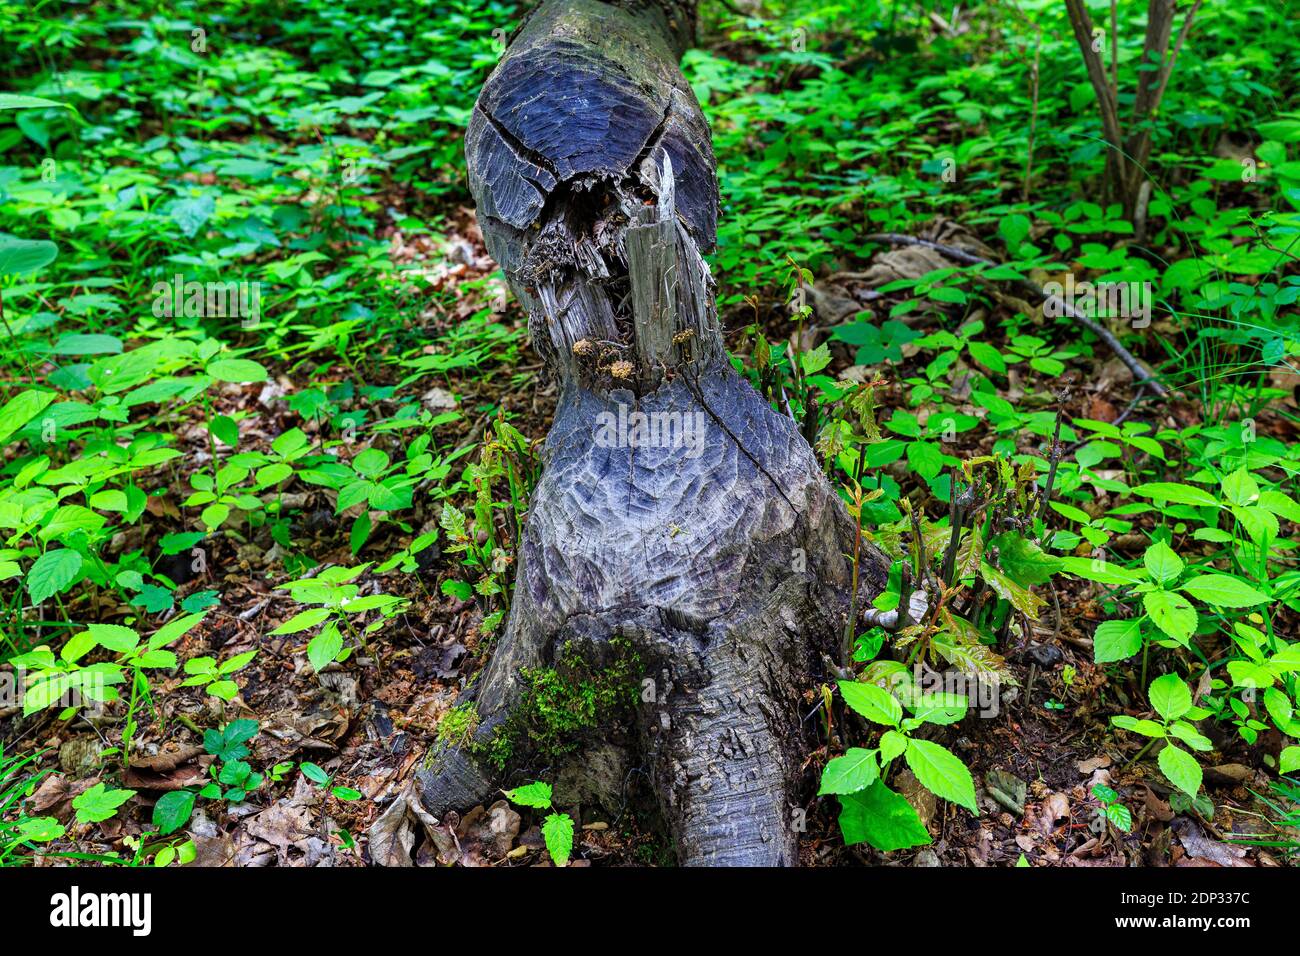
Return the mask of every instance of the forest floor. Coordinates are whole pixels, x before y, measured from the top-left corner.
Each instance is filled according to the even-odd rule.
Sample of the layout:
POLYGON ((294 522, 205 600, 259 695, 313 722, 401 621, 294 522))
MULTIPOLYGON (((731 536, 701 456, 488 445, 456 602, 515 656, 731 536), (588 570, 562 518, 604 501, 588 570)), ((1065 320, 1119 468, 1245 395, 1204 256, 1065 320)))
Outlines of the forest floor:
MULTIPOLYGON (((70 134, 50 118, 23 127, 30 140, 84 137, 73 184, 43 194, 35 161, 0 167, 7 230, 39 214, 63 248, 54 281, 6 288, 5 309, 24 345, 6 354, 11 381, 93 409, 60 444, 41 439, 38 419, 15 424, 0 494, 32 506, 18 476, 41 454, 61 465, 139 441, 179 453, 87 491, 130 485, 148 498, 91 527, 17 532, 4 563, 75 549, 88 568, 40 600, 15 576, 0 673, 82 626, 113 623, 146 632, 196 618, 167 648, 176 658, 105 706, 72 713, 0 699, 2 754, 35 754, 24 814, 54 822, 34 863, 154 861, 180 838, 199 865, 550 865, 537 813, 504 799, 432 822, 392 813, 490 653, 514 571, 509 478, 464 473, 493 441, 529 461, 548 428, 556 396, 483 242, 461 182, 460 129, 490 60, 492 17, 466 6, 443 35, 396 41, 378 25, 333 25, 314 48, 293 25, 264 47, 250 39, 191 76, 186 65, 126 60, 146 81, 143 128, 113 140, 114 70, 126 70, 91 32, 70 95, 102 125, 70 134), (144 290, 173 268, 195 275, 266 280, 272 332, 219 323, 158 324, 144 290), (367 633, 290 626, 313 602, 285 584, 360 566, 349 601, 373 597, 367 633), (96 368, 148 349, 158 353, 136 386, 183 384, 116 413, 96 368), (240 662, 227 695, 191 680, 205 659, 240 662), (212 787, 176 826, 159 833, 159 800, 212 787), (226 475, 238 500, 215 516, 203 482, 226 475), (284 458, 295 476, 256 486, 252 473, 284 458), (309 103, 295 78, 300 68, 335 96, 309 103), (363 163, 370 179, 337 179, 339 156, 363 163), (259 371, 218 371, 212 355, 248 358, 259 371), (183 116, 167 114, 169 89, 194 93, 183 116), (203 101, 204 75, 241 96, 203 101), (86 798, 127 793, 105 816, 86 798), (473 515, 486 480, 490 528, 473 515), (59 330, 113 341, 71 344, 50 330, 59 330), (298 429, 307 441, 289 457, 281 440, 298 429)), ((995 454, 1045 471, 1055 421, 1067 448, 1050 529, 1052 552, 1141 570, 1156 544, 1172 542, 1187 565, 1221 570, 1269 591, 1269 604, 1197 605, 1192 625, 1144 614, 1142 597, 1115 584, 1060 572, 1043 588, 1038 619, 982 640, 1005 664, 981 712, 933 734, 970 769, 979 813, 938 798, 905 768, 891 778, 929 832, 931 845, 886 853, 844 842, 836 796, 816 796, 819 774, 846 741, 825 731, 822 687, 806 687, 809 739, 802 863, 813 866, 1289 866, 1300 847, 1299 786, 1277 772, 1297 725, 1290 704, 1262 704, 1225 675, 1243 654, 1256 661, 1299 635, 1293 548, 1300 435, 1294 336, 1271 353, 1297 274, 1294 260, 1245 261, 1290 240, 1294 217, 1266 220, 1294 169, 1262 193, 1205 173, 1227 148, 1192 125, 1171 131, 1166 146, 1198 161, 1169 179, 1174 201, 1196 209, 1180 233, 1168 208, 1152 214, 1149 256, 1094 195, 1100 156, 1076 152, 1078 116, 1065 105, 1081 75, 1067 33, 1044 63, 1035 201, 1018 201, 1024 164, 1023 138, 1030 93, 963 64, 1023 64, 1028 33, 915 24, 921 54, 898 53, 896 76, 852 52, 879 24, 827 22, 812 12, 798 26, 826 44, 789 52, 771 22, 713 29, 684 65, 714 124, 724 194, 717 273, 721 314, 738 367, 757 382, 755 354, 769 348, 833 409, 855 385, 875 379, 879 437, 866 474, 883 495, 866 531, 887 539, 905 498, 937 525, 960 463, 995 454), (1110 325, 1175 391, 1153 400, 1103 341, 939 253, 867 240, 881 228, 939 240, 1044 279, 1065 274, 1139 276, 1171 300, 1203 290, 1178 263, 1199 261, 1237 280, 1215 294, 1273 297, 1234 339, 1201 312, 1157 311, 1150 332, 1110 325), (1185 674, 1205 717, 1195 798, 1159 772, 1148 737, 1118 730, 1111 719, 1154 717, 1150 677, 1185 674), (1132 494, 1146 482, 1190 482, 1213 493, 1241 469, 1276 499, 1272 524, 1251 510, 1220 521, 1132 494), (1099 624, 1141 621, 1141 642, 1124 655, 1098 649, 1099 624), (971 178, 946 194, 937 161, 949 146, 971 178), (962 95, 946 98, 911 81, 948 72, 962 95), (1104 823, 1101 791, 1128 810, 1128 827, 1104 823), (1239 623, 1268 632, 1266 652, 1245 651, 1239 623), (787 301, 796 290, 812 307, 792 317, 787 301), (1243 208, 1269 231, 1246 231, 1243 208)), ((565 806, 578 823, 572 865, 665 865, 672 852, 651 821, 599 808, 565 806)), ((1215 97, 1199 85, 1172 103, 1188 114, 1215 97)), ((1200 79, 1232 70, 1226 53, 1208 49, 1200 79)), ((520 768, 510 786, 547 776, 545 767, 520 768)), ((844 460, 830 456, 827 470, 847 489, 844 460)), ((1253 131, 1240 103, 1225 121, 1253 131)), ((1293 694, 1296 673, 1281 669, 1278 690, 1293 694)), ((105 643, 85 660, 116 660, 105 643)), ((49 76, 31 92, 56 96, 49 76)))

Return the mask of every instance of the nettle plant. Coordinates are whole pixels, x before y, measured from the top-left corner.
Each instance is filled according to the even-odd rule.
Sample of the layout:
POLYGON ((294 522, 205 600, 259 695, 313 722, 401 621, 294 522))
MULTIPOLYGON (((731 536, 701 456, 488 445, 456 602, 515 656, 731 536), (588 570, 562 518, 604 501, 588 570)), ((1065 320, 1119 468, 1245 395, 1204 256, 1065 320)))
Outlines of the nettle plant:
POLYGON ((306 647, 308 659, 318 674, 335 661, 346 661, 357 648, 365 646, 366 636, 380 629, 409 603, 406 599, 383 593, 360 596, 360 586, 352 583, 370 568, 371 562, 350 568, 338 566, 325 568, 313 576, 290 581, 282 585, 296 603, 316 606, 299 612, 272 631, 272 635, 294 634, 319 628, 306 647), (358 630, 357 616, 370 611, 379 611, 378 618, 358 630), (353 641, 345 644, 345 634, 353 641))
MULTIPOLYGON (((411 508, 416 487, 426 481, 440 483, 450 473, 450 461, 430 452, 431 437, 427 433, 417 437, 406 446, 404 459, 396 461, 385 451, 373 446, 361 450, 348 462, 332 455, 316 460, 311 468, 303 471, 300 476, 305 482, 337 490, 335 513, 339 515, 361 506, 352 524, 349 537, 352 554, 358 554, 372 533, 376 514, 382 520, 393 520, 393 514, 411 508)), ((398 522, 405 532, 411 530, 398 522)))
POLYGON ((906 679, 893 682, 897 695, 876 684, 840 680, 840 694, 851 709, 873 723, 886 728, 874 748, 849 748, 845 754, 829 761, 822 772, 819 795, 836 794, 842 807, 838 822, 847 845, 866 842, 879 851, 892 851, 931 843, 929 833, 906 798, 885 784, 894 762, 900 755, 922 785, 936 795, 978 814, 972 776, 962 760, 940 744, 915 735, 926 724, 949 725, 963 719, 969 706, 965 696, 918 693, 906 679))
MULTIPOLYGON (((300 428, 290 428, 271 442, 270 453, 248 452, 233 454, 212 473, 193 473, 189 482, 195 490, 184 503, 188 507, 201 507, 200 520, 209 532, 222 526, 234 509, 247 512, 250 525, 257 525, 266 519, 266 509, 279 513, 279 494, 270 508, 260 495, 272 489, 281 490, 285 482, 295 474, 294 463, 307 456, 310 449, 306 434, 300 428)), ((209 423, 209 432, 213 440, 236 449, 239 442, 238 423, 228 416, 217 415, 209 423)))
MULTIPOLYGON (((1145 666, 1152 645, 1177 652, 1191 652, 1205 660, 1197 639, 1225 639, 1228 651, 1217 674, 1213 668, 1207 707, 1219 718, 1234 724, 1245 741, 1252 744, 1267 725, 1261 718, 1266 715, 1283 735, 1300 737, 1300 723, 1294 715, 1299 690, 1300 646, 1284 640, 1276 631, 1265 607, 1294 603, 1300 577, 1281 565, 1289 550, 1281 545, 1279 518, 1300 522, 1300 504, 1277 487, 1267 487, 1243 466, 1223 475, 1215 492, 1188 483, 1160 482, 1134 486, 1133 494, 1154 500, 1163 516, 1174 521, 1173 529, 1158 528, 1152 533, 1160 538, 1146 549, 1140 568, 1128 568, 1106 560, 1103 551, 1093 558, 1064 558, 1067 572, 1122 589, 1140 602, 1135 617, 1103 621, 1094 634, 1094 658, 1100 663, 1121 661, 1142 653, 1145 666), (1204 564, 1191 564, 1170 545, 1173 534, 1189 537, 1201 552, 1216 548, 1204 564)), ((1131 513, 1153 510, 1138 505, 1131 513)), ((1197 474, 1208 482, 1213 473, 1197 474)))
POLYGON ((153 712, 151 685, 147 671, 175 669, 178 662, 175 654, 166 648, 200 623, 205 613, 175 617, 145 640, 134 628, 120 625, 94 624, 70 637, 56 657, 50 646, 42 645, 12 659, 13 666, 27 670, 23 704, 24 715, 28 715, 75 697, 79 702, 63 707, 59 719, 71 719, 86 702, 106 704, 121 700, 118 685, 128 684, 128 700, 121 750, 123 764, 129 766, 132 742, 138 727, 139 716, 143 708, 153 712), (106 652, 110 660, 84 664, 83 660, 93 652, 106 652))
MULTIPOLYGON (((44 332, 60 318, 52 313, 42 313, 49 321, 26 320, 14 334, 24 340, 18 354, 36 353, 56 368, 37 386, 19 391, 0 408, 0 447, 19 446, 0 472, 0 529, 9 532, 0 559, 0 580, 22 576, 26 561, 25 591, 32 604, 61 598, 81 582, 117 590, 134 605, 152 614, 171 608, 175 583, 152 570, 141 550, 109 556, 107 546, 119 530, 140 523, 151 495, 165 495, 165 490, 148 490, 160 465, 172 466, 182 452, 171 446, 170 430, 185 409, 209 401, 207 392, 219 383, 248 383, 266 379, 265 368, 249 360, 230 357, 222 343, 195 329, 174 329, 164 339, 142 327, 136 330, 146 343, 130 350, 113 334, 69 332, 46 344, 44 332)), ((218 481, 216 472, 209 476, 212 508, 224 496, 253 506, 228 471, 218 481)), ((15 625, 5 631, 10 650, 21 650, 22 594, 15 591, 9 610, 15 625)))
POLYGON ((1195 752, 1208 752, 1214 749, 1212 742, 1194 727, 1192 723, 1213 716, 1210 710, 1195 705, 1189 686, 1175 674, 1167 674, 1153 680, 1148 689, 1148 699, 1158 719, 1138 718, 1127 715, 1118 715, 1111 718, 1114 727, 1151 738, 1139 755, 1159 740, 1164 744, 1157 757, 1159 767, 1171 784, 1188 797, 1195 799, 1201 787, 1203 774, 1197 758, 1177 744, 1182 743, 1195 752))

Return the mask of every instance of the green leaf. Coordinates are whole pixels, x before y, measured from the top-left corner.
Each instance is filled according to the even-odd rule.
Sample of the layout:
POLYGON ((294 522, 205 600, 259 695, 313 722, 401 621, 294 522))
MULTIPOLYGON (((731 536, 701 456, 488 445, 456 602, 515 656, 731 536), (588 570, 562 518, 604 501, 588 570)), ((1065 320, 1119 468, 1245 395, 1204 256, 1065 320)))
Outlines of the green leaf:
POLYGON ((1029 236, 1031 223, 1028 217, 1019 213, 1013 213, 1004 217, 999 224, 999 235, 1005 240, 1008 252, 1014 257, 1023 241, 1029 236))
POLYGON ((1127 659, 1140 651, 1142 646, 1141 628, 1138 619, 1110 620, 1101 623, 1093 634, 1095 663, 1112 662, 1127 659))
POLYGON ((471 585, 466 582, 451 580, 445 580, 440 587, 441 592, 445 595, 463 601, 469 600, 473 595, 473 589, 471 585))
POLYGON ((1105 814, 1108 820, 1122 832, 1129 833, 1132 828, 1132 818, 1130 810, 1121 804, 1117 803, 1106 807, 1105 814))
POLYGON ((961 694, 947 693, 930 693, 918 696, 909 706, 918 720, 927 723, 946 725, 957 723, 965 716, 969 707, 969 698, 961 694))
POLYGON ((123 343, 118 337, 105 334, 72 333, 61 335, 52 350, 54 354, 66 356, 78 356, 98 354, 115 354, 123 352, 123 343))
POLYGON ((1169 730, 1170 735, 1182 741, 1196 751, 1208 752, 1214 749, 1212 741, 1200 733, 1190 724, 1185 721, 1179 720, 1170 725, 1169 730))
POLYGON ((1188 685, 1175 674, 1166 674, 1152 681, 1148 690, 1149 700, 1156 711, 1168 722, 1173 721, 1183 716, 1192 707, 1192 696, 1188 685))
POLYGON ((1170 638, 1186 646, 1197 626, 1198 616, 1193 606, 1183 596, 1171 591, 1157 590, 1143 594, 1143 607, 1154 623, 1170 638))
POLYGON ((996 348, 984 342, 973 341, 968 343, 967 348, 970 355, 976 362, 993 372, 1005 375, 1007 367, 1004 358, 996 348))
POLYGON ((544 781, 537 781, 505 792, 507 799, 514 803, 523 806, 542 809, 549 808, 552 802, 552 786, 544 781))
POLYGON ((75 663, 92 649, 97 646, 97 642, 91 632, 84 631, 75 634, 66 642, 60 653, 60 657, 64 662, 75 663))
POLYGON ((230 447, 235 448, 239 443, 239 430, 238 425, 233 418, 223 415, 216 415, 209 424, 209 430, 213 437, 230 447))
POLYGON ((1300 769, 1300 745, 1292 745, 1285 748, 1281 753, 1279 759, 1279 771, 1284 774, 1293 772, 1300 769))
POLYGON ((131 599, 130 606, 141 607, 147 614, 157 614, 171 609, 174 605, 173 593, 166 588, 151 584, 144 584, 140 593, 131 599))
POLYGON ((1265 140, 1273 140, 1284 143, 1300 141, 1300 120, 1288 119, 1280 119, 1257 124, 1255 128, 1265 140))
POLYGON ((210 194, 189 197, 173 202, 170 206, 170 216, 187 239, 192 239, 216 211, 215 198, 210 194))
POLYGON ((1300 504, 1283 492, 1270 489, 1260 493, 1258 503, 1259 507, 1295 523, 1300 523, 1300 504))
POLYGON ((233 680, 217 680, 207 685, 206 690, 209 694, 222 700, 229 702, 238 694, 239 690, 238 686, 233 680))
POLYGON ((927 480, 936 478, 943 469, 943 460, 941 448, 935 443, 917 440, 906 445, 906 456, 910 467, 919 475, 927 480))
POLYGON ((386 453, 378 449, 368 448, 357 455, 352 462, 353 469, 360 475, 370 478, 375 478, 382 474, 388 466, 390 459, 386 453))
POLYGON ((315 763, 308 761, 300 762, 300 769, 304 775, 311 781, 319 785, 326 785, 329 781, 329 775, 325 770, 315 763))
MULTIPOLYGON (((372 484, 369 489, 368 496, 369 503, 372 508, 382 511, 394 511, 410 507, 411 499, 409 487, 404 489, 397 489, 389 487, 385 484, 372 484)), ((394 480, 390 478, 390 482, 394 480)))
POLYGON ((1113 803, 1119 800, 1119 793, 1112 788, 1099 784, 1092 787, 1091 791, 1092 795, 1105 804, 1113 803))
POLYGON ((1114 562, 1070 555, 1061 557, 1062 569, 1070 574, 1100 583, 1115 585, 1131 585, 1139 583, 1141 579, 1138 573, 1114 562))
POLYGON ((1046 604, 1045 600, 1018 583, 1009 576, 986 562, 981 561, 980 565, 981 575, 999 597, 1006 600, 1014 607, 1025 614, 1032 620, 1037 620, 1041 609, 1046 604))
POLYGON ((28 573, 26 584, 27 590, 34 604, 39 604, 55 594, 63 592, 78 578, 82 565, 82 558, 79 552, 69 549, 51 549, 38 558, 28 573))
POLYGON ((902 707, 894 696, 879 686, 872 684, 840 680, 838 685, 846 704, 855 711, 873 722, 889 726, 897 726, 902 717, 902 707))
POLYGON ((219 592, 214 590, 206 590, 193 593, 181 602, 181 609, 188 614, 198 613, 220 604, 219 592))
POLYGON ((574 841, 574 822, 567 813, 551 813, 545 819, 542 826, 543 838, 554 863, 559 867, 565 867, 569 861, 574 841))
POLYGON ((1154 738, 1161 738, 1166 736, 1166 730, 1163 724, 1149 719, 1139 719, 1126 715, 1118 715, 1111 718, 1111 722, 1115 727, 1154 738))
POLYGON ((55 392, 26 389, 8 400, 0 410, 0 445, 4 444, 10 436, 25 426, 51 403, 57 397, 55 392))
POLYGON ((1226 574, 1206 574, 1189 580, 1183 584, 1181 590, 1204 602, 1215 606, 1236 608, 1256 606, 1270 601, 1269 597, 1241 580, 1226 574))
POLYGON ((1193 756, 1180 748, 1168 744, 1161 751, 1158 758, 1160 769, 1174 786, 1191 797, 1195 797, 1201 786, 1202 780, 1202 771, 1200 765, 1193 756))
POLYGON ((1233 680, 1234 686, 1259 689, 1271 687, 1275 682, 1275 677, 1273 673, 1268 667, 1244 660, 1235 660, 1227 662, 1226 669, 1233 680))
POLYGON ((932 840, 916 812, 902 795, 888 788, 883 781, 877 781, 865 790, 852 794, 839 795, 841 806, 839 822, 846 846, 865 842, 881 852, 887 852, 930 844, 932 840))
POLYGON ((160 835, 165 836, 178 830, 188 822, 194 809, 197 793, 187 790, 179 790, 165 793, 154 806, 152 814, 152 823, 159 828, 160 835))
POLYGON ((20 820, 17 826, 17 833, 22 842, 48 842, 59 839, 64 836, 66 829, 55 817, 39 817, 20 820))
POLYGON ((979 814, 971 773, 958 757, 942 746, 931 741, 913 738, 909 742, 905 756, 906 762, 921 783, 934 794, 966 808, 975 814, 979 814))
POLYGON ((150 636, 147 646, 153 651, 167 646, 173 643, 196 626, 205 618, 206 613, 198 612, 176 617, 166 623, 150 636))
POLYGON ((1281 691, 1275 687, 1270 687, 1264 692, 1263 701, 1266 709, 1279 729, 1285 734, 1294 716, 1294 708, 1289 698, 1281 691))
POLYGON ((1183 571, 1184 563, 1181 557, 1164 542, 1158 542, 1147 548, 1144 557, 1144 563, 1153 580, 1163 586, 1171 583, 1177 579, 1183 571))
POLYGON ((40 271, 57 257, 58 249, 55 243, 45 240, 25 240, 13 238, 2 238, 0 242, 0 277, 23 275, 40 271))
POLYGON ((297 633, 317 625, 327 619, 332 612, 330 608, 311 608, 300 612, 271 631, 270 635, 276 635, 297 633))
POLYGON ((864 789, 879 778, 878 753, 875 749, 849 748, 843 756, 837 757, 828 762, 822 773, 818 795, 852 793, 864 789))
POLYGON ((1252 504, 1259 496, 1259 485, 1243 466, 1225 477, 1221 485, 1225 500, 1234 505, 1243 506, 1252 504))
POLYGON ((1183 504, 1201 507, 1216 507, 1220 504, 1213 495, 1203 489, 1184 484, 1174 483, 1158 482, 1138 485, 1131 488, 1132 493, 1157 500, 1178 504, 1183 504))
POLYGON ((115 816, 119 807, 134 795, 137 791, 122 789, 108 790, 103 782, 99 782, 72 800, 72 805, 77 812, 76 819, 82 823, 102 822, 115 816))
POLYGON ((200 514, 200 519, 209 531, 215 530, 221 526, 230 515, 230 507, 223 503, 214 503, 206 506, 200 514))
POLYGON ((189 551, 205 537, 204 532, 185 532, 164 535, 159 540, 161 553, 169 556, 189 551))
POLYGON ((249 664, 258 653, 258 649, 253 649, 230 658, 221 664, 217 670, 218 674, 224 675, 236 672, 249 664))
POLYGON ((120 625, 98 624, 90 624, 87 631, 98 645, 118 653, 126 653, 133 650, 139 645, 140 636, 134 629, 120 625))
POLYGON ((351 553, 355 556, 360 552, 373 529, 372 521, 368 511, 362 511, 353 522, 349 535, 349 544, 351 553))
POLYGON ((1062 569, 1063 563, 1060 558, 1048 554, 1016 531, 1000 533, 989 541, 989 545, 997 548, 999 552, 999 562, 1002 569, 1015 583, 1023 587, 1045 584, 1058 571, 1062 569))
POLYGON ((205 373, 219 381, 238 383, 254 383, 267 380, 268 374, 265 368, 260 364, 254 361, 245 359, 219 359, 211 362, 206 366, 205 373))
POLYGON ((9 93, 0 93, 0 110, 61 107, 71 109, 70 105, 40 97, 9 93))
POLYGON ((320 633, 309 642, 307 649, 308 658, 314 669, 318 674, 324 671, 325 667, 337 659, 343 645, 341 634, 333 624, 323 628, 320 633))
POLYGON ((81 531, 90 532, 98 531, 105 523, 104 517, 82 506, 76 505, 64 505, 59 507, 39 533, 40 540, 60 539, 73 532, 81 531))

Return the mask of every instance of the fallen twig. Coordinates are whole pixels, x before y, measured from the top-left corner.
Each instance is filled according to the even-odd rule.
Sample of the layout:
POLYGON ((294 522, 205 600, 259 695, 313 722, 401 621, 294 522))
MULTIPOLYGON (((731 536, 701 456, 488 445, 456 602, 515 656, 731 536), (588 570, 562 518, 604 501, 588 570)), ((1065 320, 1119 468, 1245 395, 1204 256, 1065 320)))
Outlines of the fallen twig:
MULTIPOLYGON (((1132 373, 1136 381, 1147 386, 1157 395, 1164 396, 1169 394, 1169 390, 1152 375, 1118 340, 1113 334, 1098 322, 1082 314, 1059 296, 1050 294, 1028 279, 1019 279, 1019 284, 1045 301, 1053 301, 1059 304, 1062 312, 1097 335, 1115 354, 1132 373)), ((998 264, 953 246, 896 233, 877 233, 865 237, 869 241, 876 241, 899 245, 917 245, 932 249, 956 261, 971 265, 997 266, 998 264)))

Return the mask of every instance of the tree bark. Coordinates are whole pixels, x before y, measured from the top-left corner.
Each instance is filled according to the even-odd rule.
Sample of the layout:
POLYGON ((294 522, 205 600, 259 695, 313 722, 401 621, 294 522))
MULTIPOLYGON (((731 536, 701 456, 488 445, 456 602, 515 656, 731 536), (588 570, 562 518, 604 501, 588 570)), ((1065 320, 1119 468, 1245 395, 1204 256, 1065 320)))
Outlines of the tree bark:
MULTIPOLYGON (((471 741, 437 750, 417 779, 423 804, 435 816, 483 802, 506 777, 482 755, 528 695, 526 672, 576 660, 607 664, 617 643, 635 650, 641 703, 634 711, 630 765, 646 769, 679 859, 687 865, 796 865, 805 739, 799 698, 822 674, 848 614, 852 525, 845 509, 792 420, 777 413, 730 367, 717 317, 712 279, 703 257, 715 242, 718 197, 708 124, 676 64, 694 29, 692 2, 552 0, 529 15, 481 92, 465 138, 469 178, 486 242, 528 313, 533 344, 558 376, 562 389, 524 532, 511 613, 493 656, 469 692, 481 720, 471 741)), ((861 563, 861 587, 870 595, 883 589, 886 564, 872 551, 861 563)), ((535 776, 515 753, 514 780, 535 776)))

